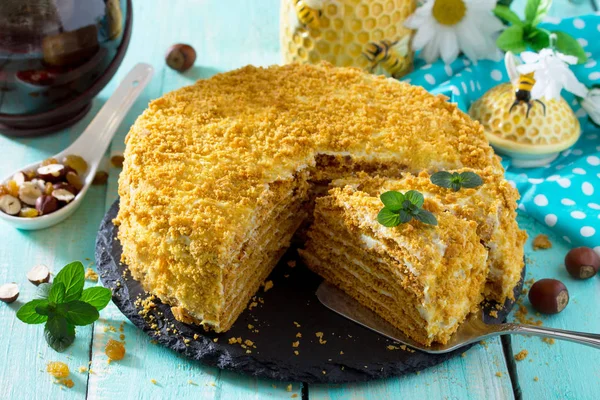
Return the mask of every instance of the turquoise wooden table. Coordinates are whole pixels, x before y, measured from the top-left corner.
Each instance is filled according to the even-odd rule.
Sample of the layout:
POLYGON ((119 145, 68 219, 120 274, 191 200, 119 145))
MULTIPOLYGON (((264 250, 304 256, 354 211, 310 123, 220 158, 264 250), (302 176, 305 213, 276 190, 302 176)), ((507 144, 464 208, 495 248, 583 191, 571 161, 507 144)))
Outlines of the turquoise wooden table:
MULTIPOLYGON (((513 337, 507 340, 490 340, 439 366, 408 376, 365 383, 344 385, 307 385, 300 382, 266 381, 204 366, 151 343, 149 338, 127 321, 115 306, 111 305, 101 312, 101 319, 92 326, 78 328, 76 342, 64 354, 56 353, 45 344, 41 326, 23 324, 14 317, 18 307, 33 297, 35 287, 26 281, 25 274, 34 264, 43 263, 56 270, 70 261, 79 260, 93 267, 94 245, 97 228, 105 212, 116 198, 118 169, 111 167, 108 186, 92 186, 82 207, 68 220, 52 228, 34 232, 19 231, 0 223, 0 282, 18 282, 21 288, 20 300, 10 306, 0 302, 0 399, 185 399, 190 398, 213 399, 425 399, 600 399, 600 351, 569 343, 548 343, 533 337, 513 337), (45 370, 48 361, 63 361, 69 365, 75 386, 70 390, 55 384, 45 370), (119 337, 121 323, 128 353, 122 361, 108 363, 103 349, 108 339, 119 337), (513 355, 527 349, 528 357, 516 362, 513 355), (79 367, 89 367, 89 372, 78 373, 79 367)), ((134 27, 132 41, 122 66, 113 80, 94 103, 92 112, 75 126, 47 137, 31 139, 11 139, 0 136, 0 176, 4 176, 17 167, 46 157, 64 148, 76 138, 113 91, 117 83, 135 63, 142 61, 154 64, 156 75, 122 125, 109 152, 122 152, 124 137, 130 126, 149 101, 168 91, 246 64, 267 65, 280 62, 278 35, 279 0, 134 0, 134 27), (177 73, 165 67, 164 51, 175 42, 190 42, 198 52, 196 66, 185 74, 177 73)), ((568 244, 525 215, 519 215, 519 224, 534 238, 539 232, 548 234, 554 246, 550 250, 532 251, 531 240, 527 243, 528 278, 557 277, 565 282, 571 294, 571 303, 563 313, 552 317, 531 316, 549 327, 600 332, 600 278, 577 282, 568 277, 562 263, 568 244)), ((586 1, 572 2, 556 0, 551 16, 564 16, 592 12, 592 4, 586 1)), ((516 0, 514 6, 522 11, 524 0, 516 0)))

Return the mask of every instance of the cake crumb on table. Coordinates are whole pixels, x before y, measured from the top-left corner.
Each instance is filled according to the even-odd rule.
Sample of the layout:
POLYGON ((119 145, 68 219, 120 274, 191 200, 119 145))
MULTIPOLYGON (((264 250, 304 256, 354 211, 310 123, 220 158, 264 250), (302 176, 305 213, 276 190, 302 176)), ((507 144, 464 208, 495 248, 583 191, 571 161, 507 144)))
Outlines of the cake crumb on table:
POLYGON ((498 312, 497 310, 493 310, 489 312, 489 316, 493 317, 494 318, 498 318, 498 312))
POLYGON ((296 335, 296 338, 302 338, 302 335, 299 331, 296 335))
POLYGON ((158 384, 156 380, 155 379, 151 379, 150 382, 155 385, 157 385, 158 384))
POLYGON ((540 381, 538 380, 540 379, 536 376, 532 379, 536 382, 540 381))
POLYGON ((197 386, 199 385, 191 380, 188 380, 188 384, 196 386, 197 386))
POLYGON ((293 322, 296 327, 299 328, 302 326, 297 322, 295 321, 293 322))
POLYGON ((318 339, 319 339, 319 343, 322 344, 322 345, 327 343, 327 341, 325 340, 323 340, 323 332, 316 332, 315 334, 318 339))
POLYGON ((503 373, 501 372, 496 372, 495 376, 500 377, 504 376, 503 375, 503 373))
POLYGON ((525 348, 518 353, 515 356, 514 354, 514 359, 517 361, 521 361, 525 359, 527 357, 528 353, 528 352, 525 348))
POLYGON ((292 394, 291 398, 297 398, 298 396, 298 394, 292 394))
POLYGON ((298 347, 300 343, 299 341, 296 341, 292 343, 292 347, 296 348, 298 347))
POLYGON ((555 343, 555 339, 547 337, 543 337, 545 338, 541 338, 543 339, 541 340, 549 345, 554 345, 555 343))
POLYGON ((269 280, 264 283, 264 292, 266 292, 272 288, 273 288, 274 284, 273 284, 272 280, 269 280))
POLYGON ((85 273, 85 279, 93 282, 97 282, 98 280, 98 274, 91 268, 87 268, 86 272, 85 273))
POLYGON ((288 392, 291 392, 292 390, 292 384, 288 384, 286 388, 287 393, 288 392))
POLYGON ((84 366, 82 366, 78 368, 78 372, 80 373, 84 373, 88 372, 88 368, 84 366))
POLYGON ((294 353, 297 357, 299 355, 299 351, 295 350, 294 353))
POLYGON ((552 248, 552 244, 549 239, 547 235, 543 234, 538 234, 534 239, 532 243, 533 250, 548 249, 552 248))

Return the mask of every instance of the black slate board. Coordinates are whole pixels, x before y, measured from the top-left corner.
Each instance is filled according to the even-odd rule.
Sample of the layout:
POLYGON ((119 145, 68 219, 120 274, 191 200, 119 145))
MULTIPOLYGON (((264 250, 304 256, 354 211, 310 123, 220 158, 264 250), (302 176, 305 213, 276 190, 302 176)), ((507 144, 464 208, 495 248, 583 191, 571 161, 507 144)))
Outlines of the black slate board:
MULTIPOLYGON (((238 319, 230 331, 220 334, 205 332, 203 328, 184 324, 175 320, 168 306, 156 301, 157 306, 152 313, 155 317, 161 334, 157 334, 139 314, 134 302, 141 295, 146 295, 140 285, 128 273, 127 266, 120 263, 121 245, 116 239, 117 229, 112 222, 118 211, 118 200, 112 206, 103 219, 96 241, 96 263, 103 285, 113 290, 113 301, 126 317, 135 325, 161 344, 190 358, 208 365, 259 377, 290 381, 300 381, 310 383, 338 383, 362 381, 412 373, 440 363, 465 351, 469 346, 447 354, 435 355, 416 351, 388 350, 387 346, 395 343, 334 313, 319 303, 314 293, 323 279, 309 271, 299 259, 295 268, 288 266, 287 261, 297 258, 295 249, 290 249, 269 277, 274 283, 274 287, 265 293, 261 290, 257 296, 264 300, 251 310, 246 309, 238 319), (239 344, 229 344, 228 339, 233 337, 252 340, 256 346, 249 355, 239 344), (323 332, 324 344, 320 344, 315 332, 323 332), (176 334, 165 330, 173 324, 177 330, 176 334), (195 333, 200 337, 196 340, 191 340, 186 346, 184 339, 192 339, 195 333), (248 328, 249 323, 260 332, 251 332, 248 328), (292 347, 292 343, 299 340, 301 344, 296 348, 292 347), (301 339, 295 336, 301 332, 301 339), (300 351, 297 357, 294 350, 300 351)), ((515 302, 507 302, 494 320, 486 314, 486 322, 502 322, 515 302)), ((522 279, 515 289, 515 298, 521 293, 522 279)))

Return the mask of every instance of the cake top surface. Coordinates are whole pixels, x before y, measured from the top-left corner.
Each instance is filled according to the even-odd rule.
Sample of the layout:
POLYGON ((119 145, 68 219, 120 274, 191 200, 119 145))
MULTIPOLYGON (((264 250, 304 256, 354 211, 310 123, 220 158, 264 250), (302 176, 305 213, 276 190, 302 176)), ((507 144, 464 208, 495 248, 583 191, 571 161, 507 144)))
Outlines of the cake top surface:
POLYGON ((253 212, 271 183, 278 180, 292 179, 297 170, 315 166, 315 156, 319 154, 348 155, 355 159, 380 163, 391 162, 401 163, 409 171, 450 169, 466 166, 478 169, 488 167, 501 172, 501 167, 484 137, 481 126, 440 96, 431 95, 422 88, 349 68, 335 68, 326 63, 315 66, 293 65, 258 68, 250 66, 215 76, 167 94, 153 101, 132 127, 126 139, 125 163, 119 184, 122 208, 116 221, 135 215, 136 222, 153 232, 173 237, 184 236, 190 240, 190 253, 207 258, 207 248, 218 257, 225 257, 228 249, 251 224, 253 212))

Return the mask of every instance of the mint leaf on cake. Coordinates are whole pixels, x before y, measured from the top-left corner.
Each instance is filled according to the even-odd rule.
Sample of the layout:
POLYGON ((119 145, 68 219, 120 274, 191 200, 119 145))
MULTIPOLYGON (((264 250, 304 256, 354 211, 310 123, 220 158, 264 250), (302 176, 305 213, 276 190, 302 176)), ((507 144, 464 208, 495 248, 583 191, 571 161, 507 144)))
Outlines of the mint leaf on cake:
POLYGON ((433 184, 445 188, 449 188, 456 192, 463 187, 468 188, 473 188, 481 186, 483 182, 482 178, 477 174, 473 172, 467 171, 461 173, 455 172, 451 173, 447 171, 440 171, 433 174, 430 179, 433 184))
POLYGON ((424 202, 424 197, 420 192, 413 190, 409 190, 405 194, 395 191, 389 191, 379 195, 384 207, 378 214, 377 219, 380 224, 386 227, 395 227, 402 223, 410 222, 413 218, 423 223, 431 225, 437 225, 437 221, 434 215, 429 211, 422 209, 424 202))

